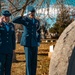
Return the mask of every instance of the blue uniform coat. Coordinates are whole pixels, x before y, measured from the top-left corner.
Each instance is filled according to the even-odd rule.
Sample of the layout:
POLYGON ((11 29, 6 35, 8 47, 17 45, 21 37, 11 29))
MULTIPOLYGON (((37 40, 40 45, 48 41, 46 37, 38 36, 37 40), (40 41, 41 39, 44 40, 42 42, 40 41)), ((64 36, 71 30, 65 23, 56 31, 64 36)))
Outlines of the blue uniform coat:
POLYGON ((20 16, 16 18, 12 21, 15 23, 22 24, 23 26, 24 31, 22 35, 21 42, 20 42, 22 46, 28 47, 31 46, 38 46, 38 42, 40 42, 40 27, 39 29, 40 25, 40 24, 38 20, 34 18, 34 24, 32 20, 32 19, 27 16, 22 17, 20 16), (37 31, 38 35, 37 37, 36 33, 37 31))
POLYGON ((6 53, 4 54, 13 53, 13 50, 15 50, 15 32, 14 25, 11 23, 9 23, 8 27, 9 25, 9 31, 7 31, 6 24, 4 23, 3 22, 1 27, 0 25, 0 53, 6 53))

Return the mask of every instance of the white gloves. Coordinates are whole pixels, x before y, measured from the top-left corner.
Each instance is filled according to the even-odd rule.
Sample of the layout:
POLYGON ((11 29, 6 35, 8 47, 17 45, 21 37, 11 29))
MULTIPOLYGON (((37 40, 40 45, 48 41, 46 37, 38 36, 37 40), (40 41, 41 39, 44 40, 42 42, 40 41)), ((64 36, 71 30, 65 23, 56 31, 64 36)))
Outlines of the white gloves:
POLYGON ((0 17, 0 23, 2 23, 4 19, 4 16, 0 17))
POLYGON ((2 27, 1 23, 3 22, 4 18, 4 16, 0 17, 0 27, 2 27))

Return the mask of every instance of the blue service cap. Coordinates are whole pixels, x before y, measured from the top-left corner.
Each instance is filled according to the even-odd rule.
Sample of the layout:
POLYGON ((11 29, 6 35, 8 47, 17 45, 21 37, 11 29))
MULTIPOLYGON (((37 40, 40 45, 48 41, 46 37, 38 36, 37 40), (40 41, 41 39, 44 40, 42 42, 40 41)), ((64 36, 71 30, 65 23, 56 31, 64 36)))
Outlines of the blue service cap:
POLYGON ((8 10, 4 10, 3 12, 2 10, 2 15, 7 16, 7 17, 11 16, 11 14, 8 10))
POLYGON ((28 10, 27 8, 28 12, 35 12, 35 8, 32 6, 28 6, 28 10))

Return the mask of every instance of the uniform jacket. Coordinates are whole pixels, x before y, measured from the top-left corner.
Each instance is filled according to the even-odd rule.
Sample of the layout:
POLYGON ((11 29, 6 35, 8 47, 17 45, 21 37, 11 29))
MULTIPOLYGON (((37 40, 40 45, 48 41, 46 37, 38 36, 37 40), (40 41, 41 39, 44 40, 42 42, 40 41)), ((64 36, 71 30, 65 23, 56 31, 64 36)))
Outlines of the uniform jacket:
POLYGON ((15 51, 15 32, 14 25, 11 23, 9 23, 8 27, 9 25, 9 31, 7 31, 5 23, 2 23, 2 26, 0 26, 0 53, 12 53, 13 51, 14 49, 15 51))
POLYGON ((23 26, 24 31, 22 35, 21 42, 20 42, 22 46, 28 46, 26 47, 31 46, 38 46, 37 43, 40 42, 40 27, 39 29, 40 25, 40 24, 38 20, 34 18, 34 24, 32 20, 32 19, 27 16, 22 17, 20 16, 16 18, 12 21, 15 23, 22 24, 23 26), (38 36, 36 36, 36 31, 38 34, 38 36))

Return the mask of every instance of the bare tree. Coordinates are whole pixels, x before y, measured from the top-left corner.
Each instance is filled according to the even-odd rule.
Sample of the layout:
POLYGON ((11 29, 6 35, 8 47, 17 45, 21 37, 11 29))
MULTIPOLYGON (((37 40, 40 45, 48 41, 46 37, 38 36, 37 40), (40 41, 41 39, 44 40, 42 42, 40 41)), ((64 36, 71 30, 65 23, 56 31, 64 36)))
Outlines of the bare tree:
MULTIPOLYGON (((40 18, 41 14, 43 12, 43 13, 46 13, 47 12, 47 14, 43 14, 44 17, 42 18, 42 20, 47 21, 46 16, 49 19, 53 21, 55 21, 53 16, 50 13, 51 2, 52 0, 2 0, 2 2, 4 1, 6 1, 6 2, 2 3, 2 9, 5 9, 7 6, 13 15, 13 16, 20 15, 23 16, 25 11, 26 12, 26 8, 28 5, 33 5, 36 8, 36 10, 40 10, 41 9, 41 13, 38 13, 38 12, 36 13, 39 19, 40 18), (9 4, 7 5, 7 3, 9 4), (44 11, 43 9, 45 9, 44 11)), ((68 5, 71 4, 71 3, 74 4, 75 2, 73 3, 73 2, 69 3, 70 2, 70 0, 56 0, 56 3, 54 5, 52 5, 54 10, 57 9, 59 15, 61 11, 63 11, 65 2, 68 5)), ((71 12, 71 15, 73 15, 73 12, 71 12)), ((55 14, 55 11, 52 11, 55 14)), ((71 8, 69 8, 70 10, 71 8)), ((1 0, 0 0, 1 1, 1 0)), ((74 8, 73 8, 74 9, 74 8)))

